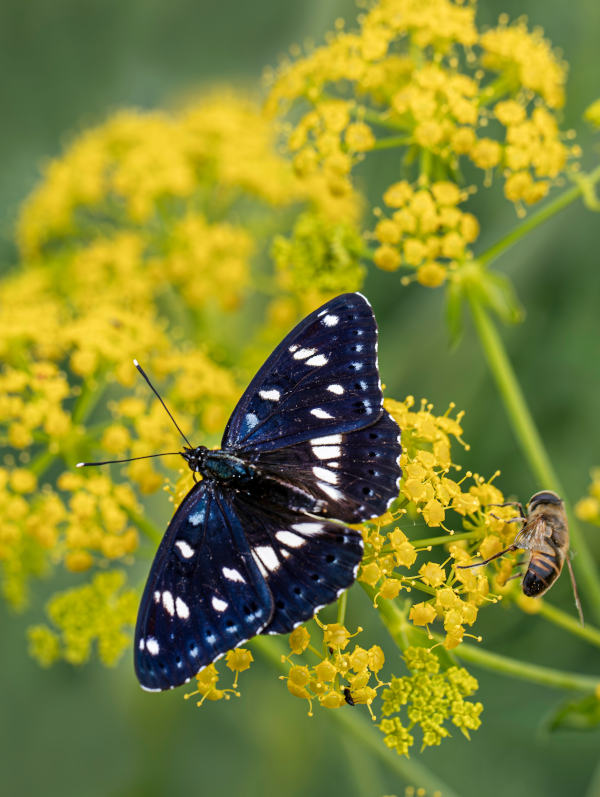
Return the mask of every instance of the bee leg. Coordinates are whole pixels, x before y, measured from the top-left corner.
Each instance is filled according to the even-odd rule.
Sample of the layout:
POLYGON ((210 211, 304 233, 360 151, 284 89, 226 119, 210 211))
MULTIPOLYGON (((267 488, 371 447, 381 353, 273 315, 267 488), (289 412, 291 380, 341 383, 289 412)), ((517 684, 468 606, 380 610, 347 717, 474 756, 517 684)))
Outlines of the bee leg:
POLYGON ((570 559, 570 555, 567 555, 566 560, 571 580, 574 596, 575 603, 579 616, 580 621, 582 626, 584 626, 584 618, 583 614, 580 600, 578 592, 574 573, 570 559))
POLYGON ((483 561, 465 566, 457 565, 457 569, 467 569, 482 566, 494 560, 511 551, 516 550, 518 546, 517 547, 514 543, 505 549, 483 561))
POLYGON ((519 516, 509 519, 505 519, 498 516, 493 513, 490 513, 490 516, 501 521, 505 523, 520 522, 521 522, 525 519, 521 516, 519 516))
MULTIPOLYGON (((490 504, 487 506, 495 506, 499 507, 512 506, 517 506, 519 510, 521 519, 526 519, 526 515, 523 508, 521 502, 513 501, 508 501, 503 503, 497 504, 490 504)), ((511 522, 510 520, 506 522, 511 522)))

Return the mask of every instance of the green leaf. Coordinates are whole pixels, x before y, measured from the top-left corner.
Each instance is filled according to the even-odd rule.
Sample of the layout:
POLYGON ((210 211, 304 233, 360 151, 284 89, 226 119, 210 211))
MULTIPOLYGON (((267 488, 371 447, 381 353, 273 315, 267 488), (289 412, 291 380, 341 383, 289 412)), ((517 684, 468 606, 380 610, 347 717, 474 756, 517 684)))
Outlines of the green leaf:
POLYGON ((545 723, 549 731, 564 730, 586 731, 594 729, 600 725, 600 700, 594 695, 588 695, 585 698, 561 704, 550 716, 545 723))
POLYGON ((496 313, 503 322, 513 324, 522 321, 524 314, 524 310, 517 297, 511 281, 505 275, 482 268, 474 285, 482 301, 496 313))

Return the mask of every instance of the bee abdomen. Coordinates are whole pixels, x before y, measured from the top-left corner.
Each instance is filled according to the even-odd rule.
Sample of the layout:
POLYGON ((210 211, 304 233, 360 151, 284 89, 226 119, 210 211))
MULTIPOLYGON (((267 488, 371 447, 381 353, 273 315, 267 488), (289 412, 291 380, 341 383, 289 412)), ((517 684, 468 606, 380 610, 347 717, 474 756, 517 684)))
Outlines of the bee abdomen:
POLYGON ((535 552, 531 558, 528 569, 523 579, 522 585, 523 593, 528 596, 533 597, 541 594, 551 586, 560 573, 561 568, 557 557, 546 553, 535 552))

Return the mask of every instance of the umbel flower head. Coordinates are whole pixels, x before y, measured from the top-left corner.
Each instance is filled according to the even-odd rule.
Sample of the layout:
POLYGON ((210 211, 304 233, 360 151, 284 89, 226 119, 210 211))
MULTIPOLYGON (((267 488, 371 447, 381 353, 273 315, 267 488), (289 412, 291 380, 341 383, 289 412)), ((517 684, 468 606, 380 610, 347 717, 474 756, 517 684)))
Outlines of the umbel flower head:
POLYGON ((375 209, 379 218, 371 235, 378 244, 372 255, 375 264, 386 271, 407 267, 423 285, 434 287, 444 282, 448 273, 472 257, 471 247, 480 229, 474 216, 460 207, 475 189, 466 189, 462 172, 475 166, 485 186, 496 176, 503 181, 505 197, 520 210, 541 200, 568 169, 576 168, 579 148, 571 144, 572 132, 560 131, 558 113, 563 104, 566 67, 538 28, 531 31, 523 19, 511 24, 504 14, 495 27, 483 31, 476 24, 476 4, 450 0, 372 0, 349 30, 340 19, 324 44, 303 53, 298 49, 265 77, 270 90, 267 109, 281 119, 282 133, 299 178, 309 180, 321 174, 330 195, 340 197, 353 190, 355 167, 362 161, 382 156, 382 150, 399 149, 404 155, 390 163, 391 182, 382 197, 385 210, 375 209))
MULTIPOLYGON (((138 553, 141 532, 156 542, 157 531, 144 521, 140 497, 164 488, 165 478, 156 460, 141 460, 126 467, 127 481, 120 482, 108 471, 73 471, 77 460, 141 455, 173 449, 173 429, 163 410, 136 381, 131 359, 139 358, 166 387, 166 396, 187 433, 193 428, 203 442, 215 443, 240 392, 256 363, 308 307, 363 280, 356 254, 343 254, 359 212, 356 194, 337 200, 324 191, 318 178, 310 183, 298 180, 289 164, 274 149, 275 132, 252 100, 222 89, 172 113, 122 111, 74 140, 63 155, 46 165, 42 181, 25 203, 17 227, 22 262, 3 278, 0 311, 0 431, 4 457, 1 469, 0 580, 4 596, 18 609, 28 602, 28 582, 59 565, 74 575, 117 564, 127 566, 138 553), (300 239, 319 257, 298 265, 282 260, 273 274, 262 253, 264 229, 295 246, 300 239), (310 215, 314 229, 294 234, 292 208, 310 215), (253 302, 264 307, 264 325, 252 327, 245 311, 253 302), (254 287, 261 283, 278 288, 264 295, 254 287), (311 267, 310 279, 300 272, 311 267)), ((46 650, 67 651, 54 640, 46 650)), ((65 615, 76 602, 66 601, 65 615)))

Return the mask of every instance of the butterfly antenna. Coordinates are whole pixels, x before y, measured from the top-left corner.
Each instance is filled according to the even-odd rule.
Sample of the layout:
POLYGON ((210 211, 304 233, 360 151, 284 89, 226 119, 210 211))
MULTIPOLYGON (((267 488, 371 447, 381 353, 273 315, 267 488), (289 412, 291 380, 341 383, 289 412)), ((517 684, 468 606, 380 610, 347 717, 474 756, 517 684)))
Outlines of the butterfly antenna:
POLYGON ((151 389, 159 400, 182 437, 190 448, 194 448, 179 426, 160 395, 150 381, 147 375, 140 365, 136 358, 133 363, 151 389))
POLYGON ((149 458, 166 456, 171 455, 181 455, 181 452, 166 452, 164 453, 147 455, 130 458, 106 461, 92 462, 80 462, 76 464, 76 467, 90 466, 112 464, 124 463, 149 458))

